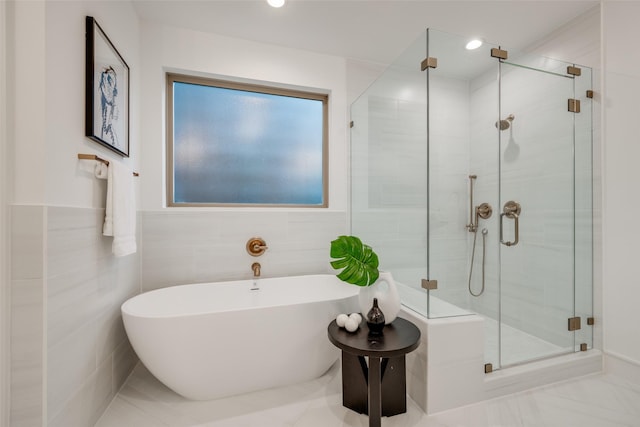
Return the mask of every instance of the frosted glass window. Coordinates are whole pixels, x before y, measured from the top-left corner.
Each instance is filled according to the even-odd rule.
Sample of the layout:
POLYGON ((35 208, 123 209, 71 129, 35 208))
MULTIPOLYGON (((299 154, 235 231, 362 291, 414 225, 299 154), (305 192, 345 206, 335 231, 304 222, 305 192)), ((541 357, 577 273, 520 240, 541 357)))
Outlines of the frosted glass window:
POLYGON ((326 129, 327 95, 168 74, 169 134, 169 205, 260 205, 326 207, 326 129))

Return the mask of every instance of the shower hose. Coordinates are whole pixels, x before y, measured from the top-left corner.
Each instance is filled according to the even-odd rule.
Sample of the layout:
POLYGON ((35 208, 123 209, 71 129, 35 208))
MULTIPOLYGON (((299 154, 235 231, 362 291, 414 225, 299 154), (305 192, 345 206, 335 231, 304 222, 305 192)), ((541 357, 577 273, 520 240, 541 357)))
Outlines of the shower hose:
POLYGON ((485 265, 486 243, 486 236, 488 232, 487 228, 483 228, 482 231, 482 280, 481 289, 479 293, 474 293, 471 286, 471 282, 474 263, 475 252, 477 236, 477 229, 474 233, 473 246, 472 250, 472 254, 469 272, 468 285, 468 289, 471 295, 475 297, 478 297, 482 295, 485 289, 485 265))

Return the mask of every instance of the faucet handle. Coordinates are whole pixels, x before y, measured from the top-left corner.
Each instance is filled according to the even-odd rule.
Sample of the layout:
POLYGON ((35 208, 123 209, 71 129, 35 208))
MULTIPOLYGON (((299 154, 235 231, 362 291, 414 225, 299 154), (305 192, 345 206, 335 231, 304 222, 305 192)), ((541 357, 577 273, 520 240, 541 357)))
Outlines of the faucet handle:
POLYGON ((246 247, 247 252, 252 256, 256 257, 262 255, 268 248, 265 241, 259 237, 253 237, 247 242, 246 247))

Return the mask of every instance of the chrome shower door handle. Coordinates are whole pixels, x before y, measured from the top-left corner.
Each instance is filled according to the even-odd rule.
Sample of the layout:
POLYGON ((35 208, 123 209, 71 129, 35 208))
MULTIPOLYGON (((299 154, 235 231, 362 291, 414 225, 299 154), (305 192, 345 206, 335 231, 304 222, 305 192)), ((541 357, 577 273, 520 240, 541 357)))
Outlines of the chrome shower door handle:
POLYGON ((521 212, 520 204, 514 201, 509 201, 505 203, 503 209, 503 213, 500 214, 500 242, 504 245, 508 247, 517 245, 519 241, 519 216, 521 212), (514 241, 504 241, 503 236, 503 220, 505 216, 510 219, 514 219, 514 241))

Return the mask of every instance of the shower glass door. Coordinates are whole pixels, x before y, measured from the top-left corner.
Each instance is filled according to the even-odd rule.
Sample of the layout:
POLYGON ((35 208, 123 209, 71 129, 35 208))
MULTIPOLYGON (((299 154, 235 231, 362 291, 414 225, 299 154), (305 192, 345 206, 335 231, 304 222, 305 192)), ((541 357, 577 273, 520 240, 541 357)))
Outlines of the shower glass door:
POLYGON ((567 63, 545 59, 542 64, 539 57, 517 57, 517 65, 506 61, 500 63, 500 118, 512 117, 508 128, 499 131, 500 160, 499 165, 499 202, 495 213, 499 228, 500 338, 500 366, 503 367, 531 360, 574 351, 574 333, 568 330, 568 319, 575 316, 575 269, 574 260, 575 218, 574 112, 568 111, 568 100, 574 98, 574 77, 567 73, 567 63))

